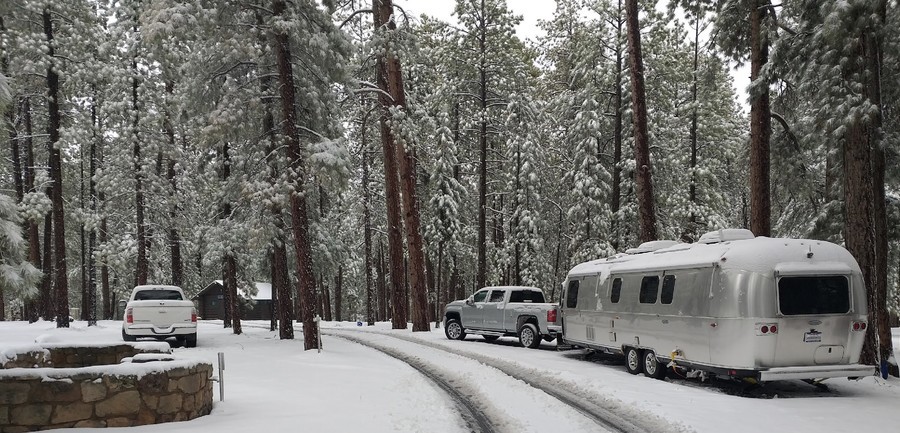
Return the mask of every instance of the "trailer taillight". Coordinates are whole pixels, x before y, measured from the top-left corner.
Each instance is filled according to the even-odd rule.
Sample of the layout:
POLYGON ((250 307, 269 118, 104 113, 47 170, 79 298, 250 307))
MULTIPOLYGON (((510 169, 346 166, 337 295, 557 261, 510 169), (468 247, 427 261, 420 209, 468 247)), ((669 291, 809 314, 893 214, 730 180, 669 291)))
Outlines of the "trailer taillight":
POLYGON ((547 322, 550 323, 555 323, 557 320, 557 311, 555 308, 547 311, 547 322))
POLYGON ((778 327, 777 323, 756 323, 756 336, 769 335, 773 335, 778 333, 778 327))
POLYGON ((133 308, 128 308, 126 311, 126 323, 131 324, 135 323, 134 322, 133 312, 133 308))
POLYGON ((852 322, 852 330, 855 331, 865 331, 867 327, 867 326, 866 322, 865 322, 856 321, 852 322))

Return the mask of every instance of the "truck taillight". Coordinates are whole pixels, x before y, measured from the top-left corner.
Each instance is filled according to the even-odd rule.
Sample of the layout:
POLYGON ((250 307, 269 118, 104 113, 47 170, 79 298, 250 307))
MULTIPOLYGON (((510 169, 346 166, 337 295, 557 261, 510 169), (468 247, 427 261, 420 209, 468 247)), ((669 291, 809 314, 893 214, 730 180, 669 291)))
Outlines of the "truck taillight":
POLYGON ((194 323, 198 322, 197 321, 197 312, 196 308, 192 308, 191 318, 191 322, 194 323))
POLYGON ((128 308, 126 311, 126 323, 130 324, 134 324, 133 308, 128 308))
POLYGON ((555 308, 547 311, 547 322, 550 323, 555 323, 557 320, 557 311, 555 308))
POLYGON ((866 330, 867 326, 866 322, 857 321, 853 321, 855 322, 852 322, 852 330, 855 331, 861 332, 866 330))

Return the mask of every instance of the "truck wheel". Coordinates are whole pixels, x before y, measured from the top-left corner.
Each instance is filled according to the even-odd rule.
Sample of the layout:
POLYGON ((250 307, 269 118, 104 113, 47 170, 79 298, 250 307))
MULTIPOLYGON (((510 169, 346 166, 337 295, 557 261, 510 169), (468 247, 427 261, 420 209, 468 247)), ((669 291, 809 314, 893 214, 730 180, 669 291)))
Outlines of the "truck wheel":
POLYGON ((122 337, 124 341, 129 342, 133 342, 137 340, 137 338, 136 336, 132 336, 126 333, 124 329, 122 331, 122 337))
POLYGON ((519 330, 519 340, 523 347, 531 348, 535 348, 539 347, 541 339, 540 334, 534 324, 529 323, 525 323, 519 330))
POLYGON ((190 348, 196 347, 197 345, 197 335, 198 334, 194 333, 193 334, 189 334, 184 337, 184 346, 190 348))
POLYGON ((632 347, 628 347, 625 351, 625 366, 627 371, 631 374, 637 374, 642 372, 643 368, 642 369, 644 360, 641 355, 641 351, 637 349, 632 347))
POLYGON ((662 379, 666 376, 667 368, 666 366, 661 364, 653 351, 648 350, 644 352, 643 359, 643 365, 645 376, 657 379, 662 379))
POLYGON ((493 342, 500 338, 498 337, 500 336, 492 335, 483 335, 483 338, 488 342, 493 342))
POLYGON ((466 335, 462 326, 458 319, 449 319, 445 327, 445 334, 448 339, 455 340, 463 340, 466 335))

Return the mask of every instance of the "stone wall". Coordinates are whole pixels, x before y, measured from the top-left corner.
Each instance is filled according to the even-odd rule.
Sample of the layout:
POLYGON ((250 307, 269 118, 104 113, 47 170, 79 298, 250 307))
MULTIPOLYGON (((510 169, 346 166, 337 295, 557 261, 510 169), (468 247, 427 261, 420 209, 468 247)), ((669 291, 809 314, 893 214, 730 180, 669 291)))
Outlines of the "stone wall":
MULTIPOLYGON (((80 368, 20 368, 13 370, 0 370, 0 433, 9 433, 71 427, 120 427, 190 420, 210 413, 212 406, 212 364, 193 361, 171 360, 150 360, 139 362, 136 357, 134 363, 114 364, 80 368)), ((122 353, 117 350, 105 351, 97 357, 98 363, 111 353, 122 353)), ((73 354, 65 350, 60 353, 73 354)))
POLYGON ((166 349, 161 349, 160 343, 135 343, 133 344, 121 344, 105 346, 50 346, 23 351, 15 354, 15 358, 9 359, 0 358, 0 369, 52 367, 57 368, 74 368, 98 365, 118 364, 125 358, 132 357, 140 353, 169 353, 168 343, 162 343, 166 349))

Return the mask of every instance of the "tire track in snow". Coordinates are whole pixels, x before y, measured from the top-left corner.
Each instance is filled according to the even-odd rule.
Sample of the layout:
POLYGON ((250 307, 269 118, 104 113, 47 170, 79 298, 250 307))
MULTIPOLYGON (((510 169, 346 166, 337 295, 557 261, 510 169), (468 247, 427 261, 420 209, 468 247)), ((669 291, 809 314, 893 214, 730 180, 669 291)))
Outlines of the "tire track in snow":
POLYGON ((576 384, 548 376, 540 370, 526 367, 499 359, 449 347, 443 345, 409 336, 376 332, 339 329, 329 329, 328 335, 337 336, 336 333, 363 333, 386 336, 450 353, 477 361, 483 364, 494 368, 511 377, 521 381, 536 389, 540 390, 572 408, 605 429, 613 432, 626 433, 653 433, 685 431, 645 411, 629 407, 623 402, 581 390, 576 384))
POLYGON ((478 404, 470 399, 471 392, 445 378, 426 363, 416 358, 403 353, 398 350, 369 342, 357 337, 346 335, 340 335, 330 332, 325 332, 326 335, 344 339, 374 349, 409 365, 434 383, 447 394, 455 404, 467 427, 471 432, 498 433, 489 417, 479 409, 478 404))

